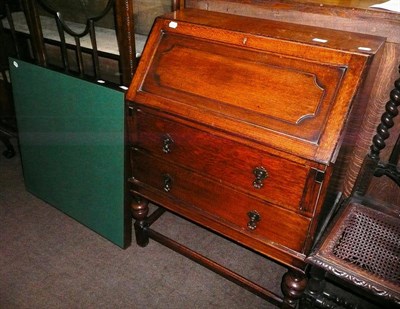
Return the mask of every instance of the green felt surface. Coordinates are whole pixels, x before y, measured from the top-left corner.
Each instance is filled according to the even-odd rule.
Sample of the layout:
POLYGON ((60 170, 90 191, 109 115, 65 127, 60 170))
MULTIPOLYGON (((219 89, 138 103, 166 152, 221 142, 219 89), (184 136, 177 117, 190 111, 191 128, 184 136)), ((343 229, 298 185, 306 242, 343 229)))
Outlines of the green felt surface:
POLYGON ((123 92, 18 60, 10 59, 11 75, 19 133, 19 137, 25 184, 28 191, 67 214, 121 247, 125 247, 124 226, 124 96, 123 92))

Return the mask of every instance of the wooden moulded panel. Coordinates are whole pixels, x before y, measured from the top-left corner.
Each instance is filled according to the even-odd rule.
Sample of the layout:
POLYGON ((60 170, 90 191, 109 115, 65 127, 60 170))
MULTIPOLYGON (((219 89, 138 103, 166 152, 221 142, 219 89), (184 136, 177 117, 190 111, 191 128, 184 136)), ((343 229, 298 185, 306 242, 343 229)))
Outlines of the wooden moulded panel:
POLYGON ((383 41, 374 37, 327 31, 319 28, 301 27, 294 32, 293 25, 196 10, 185 10, 157 20, 140 65, 127 94, 127 99, 173 113, 239 135, 304 158, 326 164, 333 161, 341 132, 351 107, 351 103, 370 57, 379 49, 383 41), (366 52, 359 51, 360 46, 365 46, 366 52), (346 38, 340 46, 339 37, 346 38))
POLYGON ((318 143, 324 125, 342 78, 346 70, 345 66, 326 65, 263 52, 241 49, 172 34, 164 34, 142 88, 144 92, 149 92, 182 102, 195 107, 208 109, 212 112, 233 118, 238 121, 251 124, 298 138, 310 143, 318 143))

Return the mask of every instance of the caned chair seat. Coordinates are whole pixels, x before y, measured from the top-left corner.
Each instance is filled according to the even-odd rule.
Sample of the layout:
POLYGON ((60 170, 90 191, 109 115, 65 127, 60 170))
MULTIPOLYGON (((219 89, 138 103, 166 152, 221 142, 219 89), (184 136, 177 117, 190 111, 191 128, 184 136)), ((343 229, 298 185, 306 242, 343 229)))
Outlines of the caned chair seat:
POLYGON ((370 290, 375 294, 393 301, 400 305, 400 219, 355 202, 350 202, 338 216, 318 250, 308 258, 309 262, 357 286, 370 290))
MULTIPOLYGON (((400 306, 400 205, 387 205, 380 202, 368 195, 368 188, 373 177, 388 177, 396 183, 399 190, 400 182, 400 170, 398 166, 400 154, 400 135, 399 135, 390 155, 388 162, 382 162, 379 156, 381 151, 385 146, 385 141, 390 135, 388 130, 394 126, 394 119, 398 114, 398 108, 400 104, 400 78, 394 82, 395 87, 390 94, 390 99, 386 105, 386 109, 377 128, 376 134, 373 138, 370 153, 365 157, 351 195, 338 203, 338 211, 323 233, 313 252, 307 257, 307 261, 313 266, 345 281, 352 286, 360 287, 368 292, 367 294, 377 296, 377 300, 391 308, 400 306)), ((320 272, 312 271, 310 294, 314 299, 324 294, 320 291, 322 285, 320 272)))

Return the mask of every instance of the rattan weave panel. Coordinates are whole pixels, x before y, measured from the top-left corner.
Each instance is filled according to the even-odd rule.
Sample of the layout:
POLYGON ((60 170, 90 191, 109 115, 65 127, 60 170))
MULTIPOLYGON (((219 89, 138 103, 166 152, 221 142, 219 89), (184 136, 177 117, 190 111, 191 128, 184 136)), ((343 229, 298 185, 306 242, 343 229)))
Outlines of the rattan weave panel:
POLYGON ((381 278, 400 286, 400 243, 398 235, 400 234, 400 226, 386 222, 362 212, 353 212, 347 219, 346 227, 334 246, 332 251, 334 255, 340 259, 355 265, 381 278), (374 257, 379 254, 379 258, 374 257))

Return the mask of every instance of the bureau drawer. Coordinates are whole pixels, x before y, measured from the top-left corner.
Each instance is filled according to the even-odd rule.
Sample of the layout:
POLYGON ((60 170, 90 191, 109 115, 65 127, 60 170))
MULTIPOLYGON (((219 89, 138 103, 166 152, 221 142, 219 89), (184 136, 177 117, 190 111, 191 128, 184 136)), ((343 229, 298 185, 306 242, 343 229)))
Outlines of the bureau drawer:
MULTIPOLYGON (((301 253, 308 233, 310 219, 300 215, 272 205, 266 202, 237 191, 186 169, 147 155, 139 151, 132 151, 131 157, 134 182, 139 187, 134 189, 139 192, 141 186, 153 188, 169 197, 177 203, 192 208, 208 217, 212 217, 217 222, 221 222, 238 230, 242 233, 252 238, 257 238, 262 241, 277 243, 301 253), (257 222, 254 230, 248 229, 249 218, 248 213, 252 211, 257 212, 261 219, 257 222)), ((157 198, 150 197, 157 204, 157 198)))
MULTIPOLYGON (((218 182, 224 183, 278 205, 294 211, 307 208, 302 206, 304 187, 309 176, 310 168, 252 148, 243 144, 224 138, 163 118, 138 110, 136 114, 136 123, 135 138, 131 137, 132 141, 136 147, 143 149, 163 159, 186 167, 197 172, 208 176, 218 182), (260 173, 258 179, 255 174, 256 170, 260 173)), ((310 189, 307 194, 311 194, 310 189)))

